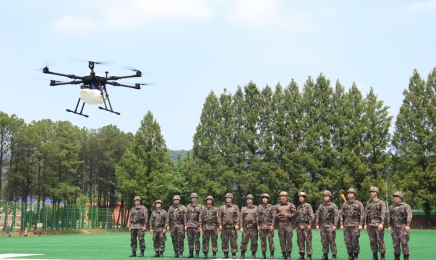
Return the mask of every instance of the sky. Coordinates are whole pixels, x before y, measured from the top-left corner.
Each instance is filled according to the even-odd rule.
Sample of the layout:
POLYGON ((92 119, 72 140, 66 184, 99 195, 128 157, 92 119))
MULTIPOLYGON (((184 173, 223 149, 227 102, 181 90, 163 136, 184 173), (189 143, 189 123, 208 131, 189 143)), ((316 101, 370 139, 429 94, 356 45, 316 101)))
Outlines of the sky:
POLYGON ((309 75, 315 78, 322 73, 334 84, 338 79, 347 90, 355 82, 364 95, 372 88, 389 109, 390 115, 396 117, 403 99, 403 93, 415 68, 424 79, 436 65, 436 0, 424 1, 334 1, 226 0, 126 0, 120 1, 102 0, 26 1, 0 1, 0 110, 10 115, 14 114, 28 122, 49 118, 54 121, 67 120, 80 127, 97 128, 112 124, 127 132, 135 133, 147 111, 151 111, 160 126, 168 148, 173 150, 190 149, 206 96, 212 91, 219 96, 225 88, 231 93, 253 81, 260 88, 280 84, 285 87, 293 78, 302 88, 309 75), (104 65, 95 65, 97 74, 124 75, 132 73, 124 68, 128 66, 141 70, 144 77, 122 80, 118 83, 154 83, 139 90, 116 87, 107 87, 114 110, 120 112, 120 116, 97 109, 96 105, 85 105, 84 112, 91 117, 87 118, 64 111, 76 107, 80 89, 78 85, 49 87, 49 80, 69 80, 58 76, 42 74, 42 68, 48 64, 51 71, 80 75, 89 74, 88 60, 110 62, 104 65))

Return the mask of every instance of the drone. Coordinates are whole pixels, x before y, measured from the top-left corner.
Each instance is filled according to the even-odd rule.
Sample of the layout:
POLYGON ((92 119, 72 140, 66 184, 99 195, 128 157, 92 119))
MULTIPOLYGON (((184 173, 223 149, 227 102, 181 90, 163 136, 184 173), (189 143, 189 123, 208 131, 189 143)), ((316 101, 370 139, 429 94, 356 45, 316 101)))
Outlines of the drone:
POLYGON ((135 69, 131 69, 136 73, 132 75, 122 76, 108 76, 109 71, 105 71, 105 76, 98 75, 94 71, 95 64, 103 64, 100 62, 89 61, 89 68, 91 71, 89 75, 81 76, 77 76, 73 74, 64 74, 50 71, 47 66, 42 69, 43 73, 56 75, 70 78, 73 81, 66 82, 50 80, 50 86, 67 85, 71 84, 76 85, 80 84, 80 95, 75 110, 66 109, 66 111, 89 118, 89 116, 83 113, 83 111, 85 104, 104 104, 105 107, 99 106, 99 109, 120 115, 120 113, 113 110, 109 97, 106 85, 109 85, 137 89, 141 89, 141 85, 148 85, 144 84, 136 83, 132 85, 121 84, 115 81, 122 79, 138 77, 142 77, 142 72, 135 69), (83 102, 80 112, 78 110, 81 99, 83 102))

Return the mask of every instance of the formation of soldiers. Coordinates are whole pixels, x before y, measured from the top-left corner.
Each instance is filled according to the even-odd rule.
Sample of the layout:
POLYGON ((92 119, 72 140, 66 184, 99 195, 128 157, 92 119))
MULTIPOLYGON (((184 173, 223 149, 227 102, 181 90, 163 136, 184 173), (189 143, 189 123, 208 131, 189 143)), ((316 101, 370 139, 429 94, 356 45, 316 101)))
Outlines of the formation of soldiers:
MULTIPOLYGON (((336 242, 336 230, 339 226, 344 232, 344 240, 348 254, 347 260, 357 260, 360 252, 359 239, 361 229, 367 230, 373 255, 372 260, 378 260, 378 252, 381 260, 385 260, 384 227, 386 216, 386 207, 384 202, 378 198, 379 192, 378 187, 371 187, 370 191, 371 199, 365 208, 360 201, 356 200, 357 191, 352 188, 347 191, 348 200, 343 203, 340 212, 332 200, 332 193, 327 190, 323 192, 323 202, 316 211, 316 218, 311 205, 306 203, 307 195, 304 191, 298 194, 299 203, 298 207, 288 201, 288 193, 283 191, 279 194, 281 203, 274 205, 270 204, 270 196, 266 193, 261 195, 262 204, 254 206, 254 196, 250 194, 246 196, 246 205, 240 211, 238 206, 232 203, 234 197, 230 192, 225 195, 226 203, 218 209, 213 204, 214 200, 212 196, 206 196, 205 205, 198 204, 198 196, 195 192, 191 194, 191 202, 188 206, 180 205, 180 195, 173 196, 173 204, 167 212, 163 209, 161 200, 155 200, 156 209, 152 212, 149 222, 147 209, 140 204, 141 199, 138 195, 134 199, 135 204, 130 213, 130 224, 132 257, 136 256, 138 238, 141 252, 138 256, 143 257, 145 249, 144 232, 149 227, 153 237, 155 253, 152 257, 162 257, 165 250, 166 232, 170 232, 174 251, 174 259, 183 257, 185 234, 187 234, 189 253, 186 258, 199 258, 201 247, 204 260, 208 258, 210 242, 212 246, 212 258, 216 260, 218 248, 217 241, 219 232, 221 232, 223 259, 231 258, 236 260, 238 231, 242 232, 242 239, 240 247, 240 259, 245 259, 249 241, 250 243, 251 259, 255 259, 258 248, 258 237, 260 237, 262 254, 260 259, 266 259, 267 246, 269 247, 270 259, 274 259, 274 227, 277 223, 280 244, 282 255, 281 260, 291 260, 293 229, 296 230, 299 253, 297 260, 312 260, 313 251, 312 246, 312 223, 314 222, 316 230, 320 231, 323 255, 319 260, 328 260, 329 250, 332 254, 332 259, 336 260, 337 251, 336 242), (200 248, 200 237, 202 233, 202 245, 200 248)), ((410 251, 408 246, 410 226, 412 217, 411 209, 409 205, 403 202, 403 193, 398 191, 393 194, 395 203, 390 207, 390 213, 388 218, 389 230, 392 234, 395 260, 400 260, 401 248, 405 259, 409 259, 410 251)))

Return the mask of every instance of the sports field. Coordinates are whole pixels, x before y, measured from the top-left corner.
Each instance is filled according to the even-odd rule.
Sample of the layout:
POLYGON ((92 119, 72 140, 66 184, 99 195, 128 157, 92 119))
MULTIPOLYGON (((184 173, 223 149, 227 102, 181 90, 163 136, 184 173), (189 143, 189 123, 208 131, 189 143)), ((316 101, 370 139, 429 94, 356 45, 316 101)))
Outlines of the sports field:
MULTIPOLYGON (((109 233, 107 234, 67 235, 39 236, 21 237, 0 237, 0 259, 123 259, 127 259, 130 253, 130 233, 109 233), (4 254, 36 254, 29 256, 17 256, 10 258, 4 254)), ((432 231, 412 230, 410 243, 411 253, 411 259, 436 259, 436 247, 434 244, 436 237, 436 231, 432 231)), ((369 246, 369 240, 366 231, 362 231, 360 240, 361 250, 360 259, 371 259, 372 255, 369 246)), ((337 231, 338 259, 346 259, 347 255, 343 239, 343 235, 342 231, 337 231)), ((313 237, 314 259, 318 259, 322 256, 319 232, 313 231, 313 237)), ((146 243, 146 255, 144 259, 150 259, 154 253, 152 245, 151 233, 147 233, 145 237, 146 243)), ((390 233, 386 230, 385 235, 385 240, 387 248, 387 259, 393 259, 393 251, 390 233)), ((171 239, 169 236, 166 242, 166 250, 164 254, 165 259, 172 258, 173 253, 171 239)), ((298 258, 298 247, 296 243, 296 236, 294 231, 292 259, 298 258)), ((280 259, 281 255, 277 232, 275 238, 276 249, 275 254, 276 258, 280 259)), ((187 256, 187 243, 185 239, 185 249, 184 256, 187 256)), ((218 259, 223 255, 219 246, 218 259)), ((239 232, 238 243, 238 247, 240 245, 241 234, 239 232)), ((257 255, 259 257, 261 253, 259 248, 257 255)), ((238 249, 237 259, 240 256, 238 249)), ((201 252, 200 257, 204 256, 201 252)), ((250 252, 247 256, 251 256, 250 252)))

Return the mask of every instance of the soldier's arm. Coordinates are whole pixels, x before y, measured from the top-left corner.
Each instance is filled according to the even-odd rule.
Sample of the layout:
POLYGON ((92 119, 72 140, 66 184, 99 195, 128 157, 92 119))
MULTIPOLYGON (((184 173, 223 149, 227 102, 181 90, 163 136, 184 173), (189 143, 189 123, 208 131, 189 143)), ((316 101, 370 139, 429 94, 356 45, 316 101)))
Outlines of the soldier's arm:
POLYGON ((239 220, 241 213, 240 215, 240 211, 237 205, 236 207, 235 205, 236 209, 236 215, 235 217, 236 223, 235 225, 239 227, 241 227, 240 222, 239 224, 239 220))
POLYGON ((223 226, 222 225, 222 206, 217 212, 217 219, 219 227, 223 226))
POLYGON ((239 214, 239 216, 238 220, 235 225, 240 227, 241 229, 242 227, 243 226, 239 226, 238 223, 238 222, 242 224, 243 222, 243 218, 242 220, 243 216, 244 206, 241 210, 241 214, 239 214))
POLYGON ((412 219, 412 213, 411 208, 408 204, 406 208, 407 217, 407 221, 406 226, 410 228, 412 219))
POLYGON ((386 206, 384 202, 380 200, 381 202, 381 225, 384 225, 386 217, 386 206))
POLYGON ((289 218, 291 219, 292 218, 296 215, 296 209, 295 205, 291 203, 290 210, 289 218))
POLYGON ((272 217, 272 226, 274 227, 275 226, 276 216, 276 208, 273 204, 272 217))
POLYGON ((185 206, 183 209, 183 217, 184 225, 186 228, 187 224, 187 209, 185 206))
POLYGON ((169 213, 167 212, 165 212, 165 225, 167 229, 169 226, 169 213))
MULTIPOLYGON (((339 215, 339 221, 340 225, 343 225, 343 210, 345 203, 346 202, 344 202, 341 207, 341 212, 340 214, 336 214, 335 212, 335 216, 338 215, 339 215)), ((336 221, 335 219, 335 223, 337 223, 336 221)))
POLYGON ((319 226, 319 219, 320 209, 322 204, 318 207, 315 219, 315 226, 319 226))
POLYGON ((309 225, 311 225, 313 222, 315 218, 313 210, 311 205, 309 205, 309 217, 310 221, 309 225))
POLYGON ((147 208, 144 208, 144 212, 145 218, 144 223, 144 227, 147 228, 148 226, 149 219, 148 212, 147 208))
POLYGON ((201 208, 199 214, 199 218, 197 219, 199 219, 198 223, 200 228, 202 227, 202 214, 203 208, 201 208))
POLYGON ((338 208, 335 204, 334 207, 334 224, 333 222, 334 226, 338 226, 339 215, 338 211, 338 208))
POLYGON ((365 216, 366 216, 363 204, 360 201, 359 211, 360 209, 360 219, 359 223, 363 228, 365 221, 365 216))
POLYGON ((256 206, 256 213, 255 220, 257 224, 258 227, 260 223, 259 220, 259 208, 260 207, 256 206))

